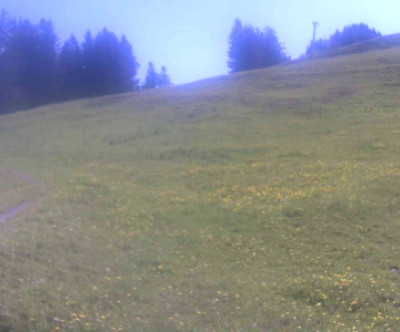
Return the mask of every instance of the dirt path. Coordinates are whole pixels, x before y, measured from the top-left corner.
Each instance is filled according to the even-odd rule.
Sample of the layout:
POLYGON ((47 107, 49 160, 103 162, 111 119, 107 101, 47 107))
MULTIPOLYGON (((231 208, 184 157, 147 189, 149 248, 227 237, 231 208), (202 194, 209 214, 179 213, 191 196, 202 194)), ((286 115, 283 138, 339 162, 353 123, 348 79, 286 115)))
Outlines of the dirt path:
POLYGON ((0 199, 2 202, 0 205, 0 225, 17 217, 21 216, 25 213, 32 213, 32 206, 36 204, 43 195, 44 191, 44 185, 38 181, 34 179, 29 175, 25 173, 15 171, 0 169, 0 199))
POLYGON ((31 201, 25 201, 17 206, 7 210, 4 212, 0 214, 0 223, 3 223, 10 219, 11 219, 16 216, 19 212, 32 203, 31 201))
POLYGON ((27 174, 21 172, 13 171, 10 173, 17 178, 28 183, 32 185, 39 185, 40 183, 36 180, 35 180, 30 176, 27 174))

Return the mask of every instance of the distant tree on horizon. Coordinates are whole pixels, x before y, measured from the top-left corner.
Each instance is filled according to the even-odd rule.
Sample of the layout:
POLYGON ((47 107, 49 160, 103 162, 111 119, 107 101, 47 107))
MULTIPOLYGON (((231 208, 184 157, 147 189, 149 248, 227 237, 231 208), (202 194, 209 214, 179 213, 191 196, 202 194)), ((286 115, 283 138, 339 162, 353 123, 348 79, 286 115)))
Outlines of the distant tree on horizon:
POLYGON ((167 74, 167 70, 165 66, 162 66, 161 71, 161 72, 158 76, 158 86, 161 87, 167 87, 172 85, 169 75, 167 74))
POLYGON ((267 27, 262 31, 259 30, 250 25, 243 25, 239 19, 236 19, 230 34, 228 42, 229 42, 228 59, 227 65, 231 73, 267 67, 275 65, 287 60, 288 58, 285 53, 283 47, 276 36, 276 32, 271 28, 267 27))
POLYGON ((320 39, 312 45, 312 40, 307 47, 306 52, 307 57, 312 53, 312 49, 317 52, 326 51, 350 45, 356 43, 375 38, 381 37, 383 35, 374 29, 375 28, 370 28, 367 24, 363 23, 356 24, 352 24, 344 27, 342 31, 336 30, 335 33, 330 36, 329 39, 320 39))
POLYGON ((142 88, 145 89, 152 89, 162 87, 167 87, 172 85, 169 75, 167 74, 167 70, 165 66, 162 66, 161 73, 157 73, 155 69, 153 62, 149 62, 146 76, 145 81, 142 88))
POLYGON ((330 38, 331 42, 331 46, 334 48, 346 46, 355 43, 367 40, 374 38, 381 37, 381 33, 376 31, 374 28, 370 28, 367 24, 363 23, 353 24, 344 27, 342 32, 337 30, 330 38))
POLYGON ((143 87, 143 89, 152 89, 157 87, 158 76, 155 70, 154 65, 152 62, 149 62, 145 80, 143 87))

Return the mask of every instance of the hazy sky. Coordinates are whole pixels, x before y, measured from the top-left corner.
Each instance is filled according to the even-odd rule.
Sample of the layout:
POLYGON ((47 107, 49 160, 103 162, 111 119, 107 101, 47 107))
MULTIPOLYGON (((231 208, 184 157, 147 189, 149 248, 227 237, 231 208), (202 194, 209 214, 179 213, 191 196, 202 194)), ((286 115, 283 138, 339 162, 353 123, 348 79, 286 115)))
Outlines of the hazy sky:
POLYGON ((337 29, 352 23, 366 22, 384 34, 388 34, 400 32, 400 0, 207 0, 20 0, 0 0, 0 8, 5 8, 10 14, 37 22, 41 18, 51 19, 54 23, 61 42, 73 33, 81 40, 87 28, 94 33, 105 27, 119 35, 124 34, 133 45, 140 67, 140 79, 145 75, 148 61, 153 61, 157 68, 165 65, 174 83, 178 84, 227 73, 227 51, 228 47, 227 40, 234 20, 237 16, 244 23, 248 23, 260 28, 269 26, 275 29, 280 40, 284 45, 289 55, 296 57, 303 53, 312 35, 312 20, 320 22, 317 37, 327 37, 337 29))

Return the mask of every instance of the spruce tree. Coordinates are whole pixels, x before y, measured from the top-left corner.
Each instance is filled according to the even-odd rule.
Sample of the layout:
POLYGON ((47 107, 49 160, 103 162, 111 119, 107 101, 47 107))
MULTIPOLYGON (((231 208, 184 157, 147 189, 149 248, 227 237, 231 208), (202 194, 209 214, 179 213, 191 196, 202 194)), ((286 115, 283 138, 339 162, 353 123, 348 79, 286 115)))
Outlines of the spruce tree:
POLYGON ((5 69, 2 86, 7 88, 7 103, 15 109, 27 108, 42 104, 53 100, 53 91, 54 73, 56 62, 56 48, 57 38, 55 34, 53 24, 49 21, 43 20, 37 25, 33 25, 29 20, 24 20, 16 23, 7 39, 1 58, 2 63, 1 67, 5 69))
POLYGON ((12 29, 15 25, 15 19, 11 18, 8 14, 5 9, 2 9, 0 13, 0 56, 4 53, 6 45, 12 31, 12 29))
POLYGON ((94 40, 89 32, 85 37, 85 41, 82 45, 83 55, 83 64, 85 81, 88 88, 87 95, 100 95, 120 93, 134 90, 136 82, 135 77, 137 74, 138 64, 132 50, 132 47, 124 35, 119 41, 115 34, 105 28, 97 34, 94 40))
POLYGON ((94 40, 90 31, 87 31, 84 37, 84 41, 81 45, 82 57, 82 84, 83 88, 82 93, 86 96, 91 96, 95 94, 95 70, 96 72, 95 63, 94 44, 94 40))
POLYGON ((283 48, 278 39, 274 30, 268 27, 261 31, 249 25, 243 26, 240 20, 236 19, 229 37, 228 63, 228 67, 231 73, 267 67, 278 64, 288 59, 284 52, 283 48))
POLYGON ((58 96, 62 99, 78 98, 84 96, 83 75, 83 59, 81 49, 77 40, 73 34, 71 37, 65 42, 59 55, 58 70, 58 96))
POLYGON ((167 74, 167 70, 165 66, 162 66, 161 73, 157 76, 159 77, 158 82, 158 86, 161 87, 166 87, 171 86, 171 81, 169 75, 167 74))
POLYGON ((157 87, 158 85, 158 76, 155 70, 154 66, 152 62, 149 62, 146 76, 144 86, 143 84, 143 89, 152 89, 157 87))
POLYGON ((233 27, 229 37, 228 63, 228 67, 231 73, 241 71, 244 69, 243 44, 243 27, 241 21, 238 19, 236 19, 233 27))
MULTIPOLYGON (((344 27, 342 31, 337 30, 331 35, 329 39, 321 39, 317 41, 313 47, 317 51, 327 51, 367 40, 369 39, 381 37, 381 33, 363 23, 353 24, 344 27)), ((312 41, 308 46, 306 50, 306 56, 311 54, 312 41)))
POLYGON ((10 17, 7 12, 3 9, 0 13, 0 114, 8 111, 11 107, 11 102, 12 90, 11 81, 15 81, 16 77, 12 77, 13 73, 7 60, 12 60, 8 57, 5 54, 11 33, 16 24, 15 20, 10 17))
POLYGON ((134 90, 138 88, 138 81, 135 79, 139 65, 136 60, 133 50, 132 45, 128 41, 124 35, 123 35, 120 42, 120 65, 119 72, 120 70, 121 88, 121 92, 125 92, 134 90))

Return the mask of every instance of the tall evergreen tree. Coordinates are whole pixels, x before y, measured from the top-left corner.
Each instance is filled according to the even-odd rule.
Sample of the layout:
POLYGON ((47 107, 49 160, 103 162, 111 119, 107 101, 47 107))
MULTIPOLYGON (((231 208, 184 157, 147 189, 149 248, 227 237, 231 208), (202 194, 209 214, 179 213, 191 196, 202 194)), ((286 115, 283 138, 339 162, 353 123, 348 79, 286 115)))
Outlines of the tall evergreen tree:
POLYGON ((119 72, 118 67, 119 63, 119 42, 116 35, 105 28, 97 34, 94 43, 94 55, 95 79, 93 83, 95 88, 95 93, 98 95, 111 94, 120 92, 119 72))
POLYGON ((272 28, 266 27, 264 31, 260 36, 262 48, 262 67, 267 67, 275 65, 280 63, 289 59, 285 53, 283 48, 279 41, 275 31, 272 28))
POLYGON ((120 67, 119 69, 121 78, 121 92, 125 92, 134 90, 138 88, 138 81, 134 79, 136 77, 139 66, 134 55, 132 45, 128 41, 124 35, 123 35, 120 42, 120 67))
POLYGON ((81 46, 82 58, 82 79, 83 91, 82 91, 85 96, 91 96, 95 94, 94 88, 95 82, 95 70, 96 72, 95 63, 94 44, 94 40, 90 31, 88 30, 84 36, 84 40, 81 46))
POLYGON ((41 20, 37 26, 38 32, 37 59, 35 59, 35 65, 32 66, 35 73, 34 77, 40 82, 36 82, 37 89, 34 89, 39 99, 37 104, 45 103, 54 100, 54 89, 53 91, 54 84, 57 56, 57 42, 58 40, 53 23, 48 20, 41 20))
POLYGON ((171 81, 169 75, 167 74, 167 70, 165 66, 162 66, 161 71, 161 72, 158 76, 158 86, 161 87, 166 87, 171 86, 171 81))
POLYGON ((135 77, 139 66, 133 53, 132 47, 124 35, 119 42, 116 35, 106 29, 102 29, 93 40, 89 31, 86 35, 82 45, 83 59, 84 80, 87 87, 87 95, 98 95, 111 94, 132 91, 137 84, 135 77))
POLYGON ((57 40, 52 23, 49 21, 42 20, 37 26, 26 20, 17 23, 13 26, 5 45, 1 60, 3 68, 7 68, 2 85, 6 86, 8 103, 17 108, 31 107, 52 100, 52 90, 56 57, 56 44, 57 40))
POLYGON ((243 54, 244 50, 243 45, 243 29, 242 22, 238 19, 236 19, 229 37, 228 63, 228 67, 231 73, 240 71, 244 70, 244 58, 243 54))
POLYGON ((5 54, 11 33, 12 30, 15 29, 15 20, 10 17, 7 12, 3 9, 0 13, 0 114, 10 109, 12 91, 13 91, 10 85, 11 80, 16 80, 12 77, 11 68, 7 62, 7 58, 5 54))
POLYGON ((229 37, 228 64, 231 73, 254 69, 258 68, 262 68, 278 64, 286 60, 287 58, 274 30, 268 27, 261 31, 249 25, 243 26, 240 20, 236 19, 229 37))
POLYGON ((59 55, 58 68, 58 96, 62 99, 78 98, 79 97, 84 96, 83 76, 84 72, 83 65, 83 59, 81 49, 77 40, 73 34, 64 44, 59 55))
POLYGON ((152 62, 149 62, 146 76, 144 85, 143 86, 144 89, 152 89, 157 87, 158 85, 158 75, 155 70, 154 66, 152 62))
POLYGON ((10 17, 7 12, 3 9, 2 9, 0 13, 0 56, 4 53, 8 38, 9 38, 13 27, 15 24, 15 20, 10 17))

